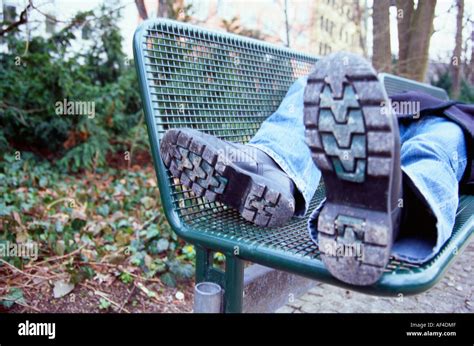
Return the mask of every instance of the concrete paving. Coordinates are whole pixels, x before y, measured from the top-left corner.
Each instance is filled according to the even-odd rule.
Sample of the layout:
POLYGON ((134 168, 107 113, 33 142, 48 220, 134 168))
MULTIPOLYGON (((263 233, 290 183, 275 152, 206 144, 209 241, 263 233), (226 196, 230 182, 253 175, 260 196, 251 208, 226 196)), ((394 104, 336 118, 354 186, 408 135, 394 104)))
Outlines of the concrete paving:
POLYGON ((403 297, 379 297, 362 294, 322 283, 318 283, 301 297, 292 299, 284 306, 276 311, 280 313, 387 313, 395 312, 416 313, 474 313, 474 240, 468 246, 451 267, 441 281, 433 288, 419 295, 403 297))

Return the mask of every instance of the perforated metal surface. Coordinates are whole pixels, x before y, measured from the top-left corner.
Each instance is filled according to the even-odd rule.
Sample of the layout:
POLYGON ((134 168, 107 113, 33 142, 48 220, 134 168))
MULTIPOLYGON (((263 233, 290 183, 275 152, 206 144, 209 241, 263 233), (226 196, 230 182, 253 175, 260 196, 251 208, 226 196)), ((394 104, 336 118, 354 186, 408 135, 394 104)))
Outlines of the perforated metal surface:
POLYGON ((427 93, 433 96, 443 100, 448 100, 449 98, 447 92, 443 89, 431 86, 404 78, 389 74, 382 73, 378 76, 383 82, 388 95, 390 96, 397 93, 401 93, 409 91, 419 91, 427 93))
MULTIPOLYGON (((293 218, 287 225, 277 228, 260 228, 242 219, 238 212, 217 203, 208 203, 204 199, 195 197, 191 191, 172 178, 161 163, 157 149, 159 140, 168 128, 192 127, 231 141, 245 143, 252 137, 266 118, 275 111, 292 83, 298 77, 309 73, 317 57, 299 54, 283 48, 229 34, 222 34, 167 20, 146 23, 137 32, 135 39, 135 52, 149 130, 156 165, 159 175, 163 201, 169 217, 177 232, 193 239, 206 239, 206 243, 217 249, 226 241, 239 245, 247 245, 255 250, 250 259, 261 259, 268 263, 290 270, 299 266, 305 261, 310 260, 310 268, 316 268, 312 275, 316 276, 321 267, 317 246, 310 240, 307 230, 307 218, 293 218), (283 257, 287 263, 280 263, 283 257)), ((462 217, 458 218, 454 235, 467 223, 473 223, 474 202, 466 197, 463 201, 462 217)), ((387 272, 415 273, 431 266, 434 262, 429 263, 422 267, 392 260, 387 267, 387 272)), ((314 209, 324 196, 324 187, 320 186, 311 204, 310 210, 314 209)))
MULTIPOLYGON (((148 29, 143 49, 146 62, 147 77, 151 92, 157 131, 160 138, 167 129, 179 127, 192 127, 231 141, 245 143, 255 134, 264 120, 277 108, 290 86, 296 78, 308 74, 317 58, 280 49, 240 38, 221 37, 213 33, 191 30, 183 26, 164 22, 148 29)), ((311 249, 313 256, 317 254, 316 248, 306 235, 305 220, 296 220, 275 232, 268 232, 244 221, 237 212, 217 203, 207 203, 203 198, 195 198, 191 191, 170 176, 169 180, 173 191, 173 203, 183 220, 194 227, 211 230, 228 237, 237 237, 250 241, 258 241, 268 245, 291 249, 300 247, 306 242, 305 248, 311 249)), ((321 189, 312 204, 312 208, 324 195, 321 189)))

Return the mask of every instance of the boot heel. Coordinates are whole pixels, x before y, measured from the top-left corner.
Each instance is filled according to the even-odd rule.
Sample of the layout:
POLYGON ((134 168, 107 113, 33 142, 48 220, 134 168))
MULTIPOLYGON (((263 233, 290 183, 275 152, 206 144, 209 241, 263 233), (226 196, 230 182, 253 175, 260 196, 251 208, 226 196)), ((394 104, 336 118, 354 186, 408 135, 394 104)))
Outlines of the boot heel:
POLYGON ((389 258, 391 239, 389 239, 391 224, 391 218, 385 213, 370 210, 327 203, 323 208, 318 218, 318 240, 320 250, 323 254, 325 264, 334 276, 345 282, 357 285, 366 285, 376 282, 382 273, 389 258))

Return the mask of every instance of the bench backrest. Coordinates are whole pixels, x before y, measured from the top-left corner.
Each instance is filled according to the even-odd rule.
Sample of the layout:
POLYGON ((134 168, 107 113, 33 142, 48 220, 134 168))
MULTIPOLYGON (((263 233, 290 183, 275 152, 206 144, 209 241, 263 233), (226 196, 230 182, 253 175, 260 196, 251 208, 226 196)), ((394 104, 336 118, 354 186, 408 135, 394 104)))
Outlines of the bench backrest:
POLYGON ((179 127, 192 127, 231 141, 246 142, 254 135, 264 120, 276 110, 291 84, 297 78, 309 73, 317 58, 263 42, 231 34, 215 32, 171 20, 159 19, 145 22, 137 29, 134 39, 134 52, 148 129, 163 202, 174 211, 168 216, 178 223, 184 214, 187 215, 202 208, 217 208, 222 206, 206 203, 202 199, 196 198, 175 180, 171 179, 167 171, 159 158, 159 140, 167 129, 179 127))
MULTIPOLYGON (((150 140, 162 198, 170 223, 181 226, 182 216, 195 214, 204 208, 223 208, 216 203, 210 204, 199 198, 195 198, 189 190, 170 177, 159 156, 159 140, 167 129, 179 127, 192 127, 231 141, 245 143, 254 135, 264 120, 276 110, 293 81, 299 77, 309 73, 318 57, 300 53, 278 46, 232 34, 217 32, 166 19, 156 19, 144 22, 136 31, 134 39, 134 53, 150 140)), ((393 83, 393 77, 385 75, 384 82, 390 84, 389 96, 396 88, 392 85, 411 88, 410 83, 393 83)), ((424 86, 426 92, 437 90, 424 86)))
POLYGON ((384 85, 388 95, 390 96, 397 93, 401 93, 409 91, 421 91, 443 100, 449 100, 448 93, 444 89, 427 84, 418 82, 405 78, 390 74, 384 73, 379 73, 379 79, 384 85))

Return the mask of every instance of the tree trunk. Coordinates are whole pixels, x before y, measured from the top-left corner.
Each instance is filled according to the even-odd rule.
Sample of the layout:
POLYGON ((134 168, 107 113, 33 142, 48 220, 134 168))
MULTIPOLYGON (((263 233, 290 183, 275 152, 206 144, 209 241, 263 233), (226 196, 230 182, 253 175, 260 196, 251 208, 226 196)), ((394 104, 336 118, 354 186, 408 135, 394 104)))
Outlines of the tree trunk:
POLYGON ((169 18, 171 2, 167 0, 159 0, 158 15, 158 17, 169 18))
POLYGON ((286 40, 286 46, 289 47, 290 47, 290 29, 288 17, 288 1, 286 0, 284 0, 284 12, 285 22, 286 40))
POLYGON ((461 62, 462 42, 463 44, 462 35, 463 26, 464 4, 464 0, 457 0, 457 8, 456 27, 455 46, 451 63, 453 82, 451 91, 453 99, 457 99, 460 93, 461 79, 461 62))
POLYGON ((436 0, 424 0, 418 2, 417 8, 414 12, 410 27, 409 36, 408 49, 406 58, 400 62, 401 65, 406 67, 406 73, 400 73, 406 77, 422 82, 424 79, 428 64, 430 40, 433 32, 433 23, 436 4, 436 0))
POLYGON ((396 4, 397 6, 398 37, 399 49, 398 74, 405 75, 407 74, 407 62, 409 42, 411 34, 411 29, 412 21, 414 10, 414 0, 397 0, 396 4))
POLYGON ((376 70, 380 72, 384 71, 389 73, 391 70, 391 55, 390 32, 390 20, 389 16, 390 0, 376 0, 373 5, 373 53, 372 62, 376 70))
POLYGON ((143 20, 146 20, 148 17, 147 11, 145 6, 144 4, 144 0, 135 0, 136 6, 138 10, 140 18, 143 20))
POLYGON ((359 39, 359 44, 365 58, 368 56, 367 49, 366 34, 367 36, 366 27, 366 17, 365 6, 363 10, 360 1, 357 0, 353 2, 354 17, 356 24, 357 31, 359 39))

